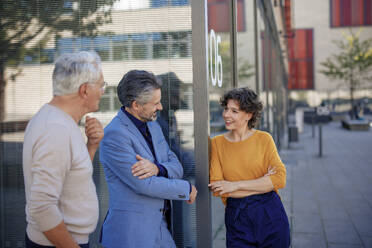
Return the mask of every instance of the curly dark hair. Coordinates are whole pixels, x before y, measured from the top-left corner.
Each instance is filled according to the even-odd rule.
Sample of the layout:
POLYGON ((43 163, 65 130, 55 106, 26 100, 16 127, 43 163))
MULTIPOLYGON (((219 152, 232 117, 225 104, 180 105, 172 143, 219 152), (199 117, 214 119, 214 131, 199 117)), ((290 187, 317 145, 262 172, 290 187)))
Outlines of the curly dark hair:
POLYGON ((254 91, 248 88, 242 87, 244 88, 239 88, 233 89, 224 94, 222 98, 220 100, 220 104, 224 109, 227 105, 229 100, 234 100, 238 103, 240 110, 241 110, 247 113, 252 113, 252 117, 248 122, 248 126, 250 129, 255 127, 262 114, 263 105, 258 96, 254 91))

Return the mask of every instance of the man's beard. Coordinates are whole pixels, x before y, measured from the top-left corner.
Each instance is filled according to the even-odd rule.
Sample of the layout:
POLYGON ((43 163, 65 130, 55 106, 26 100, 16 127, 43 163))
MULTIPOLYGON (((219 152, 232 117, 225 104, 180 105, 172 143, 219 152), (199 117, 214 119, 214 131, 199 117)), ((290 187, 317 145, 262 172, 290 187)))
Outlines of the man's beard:
POLYGON ((141 118, 145 120, 146 122, 151 121, 156 121, 157 117, 157 112, 159 111, 157 111, 150 116, 149 117, 145 116, 141 116, 141 118))
POLYGON ((157 117, 157 110, 151 117, 151 121, 156 121, 157 117))

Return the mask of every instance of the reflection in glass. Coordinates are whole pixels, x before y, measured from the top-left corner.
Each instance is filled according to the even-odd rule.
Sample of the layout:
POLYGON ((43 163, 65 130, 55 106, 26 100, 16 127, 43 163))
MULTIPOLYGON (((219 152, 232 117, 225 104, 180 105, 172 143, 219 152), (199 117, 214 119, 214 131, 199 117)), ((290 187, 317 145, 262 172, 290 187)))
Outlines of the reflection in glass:
MULTIPOLYGON (((1 21, 0 44, 0 103, 0 247, 24 247, 24 240, 26 224, 25 215, 25 202, 24 183, 22 169, 22 152, 24 131, 28 121, 38 110, 42 105, 50 100, 51 96, 52 69, 51 64, 59 54, 81 50, 92 50, 93 43, 91 38, 87 39, 72 34, 81 34, 92 37, 103 35, 96 28, 107 21, 111 15, 110 8, 112 1, 96 1, 93 5, 87 1, 41 1, 1 1, 0 16, 1 21)), ((101 184, 96 180, 98 189, 101 184)))
MULTIPOLYGON (((157 76, 162 81, 162 97, 161 102, 163 106, 163 110, 159 113, 157 121, 161 126, 162 130, 169 145, 172 150, 177 156, 183 166, 184 174, 183 178, 187 180, 192 184, 195 184, 195 167, 194 152, 193 117, 193 112, 192 107, 188 102, 185 93, 192 89, 192 85, 184 83, 174 72, 169 72, 157 76)), ((175 240, 178 247, 195 247, 196 243, 196 219, 189 217, 195 215, 195 205, 189 205, 182 201, 173 201, 174 235, 175 240)))
POLYGON ((167 58, 168 56, 168 33, 155 33, 152 35, 153 47, 153 57, 157 59, 158 58, 167 58))
MULTIPOLYGON (((231 67, 232 62, 230 38, 230 29, 229 20, 230 16, 229 9, 229 1, 208 0, 208 49, 209 87, 210 130, 210 136, 213 137, 224 132, 225 128, 224 122, 222 118, 222 110, 219 103, 221 97, 225 91, 233 87, 231 67)), ((215 247, 219 243, 224 243, 225 238, 224 215, 224 206, 219 198, 212 196, 212 231, 213 243, 215 247)))
POLYGON ((118 44, 113 44, 113 60, 117 61, 126 60, 129 58, 129 49, 127 44, 117 43, 118 44))
MULTIPOLYGON (((91 22, 93 28, 88 31, 81 20, 69 22, 69 18, 77 16, 83 18, 86 13, 97 15, 103 14, 107 8, 99 8, 111 1, 98 1, 94 4, 88 1, 67 1, 62 8, 63 23, 58 22, 66 32, 54 29, 49 30, 50 40, 27 43, 27 48, 21 44, 16 44, 23 49, 17 50, 12 46, 7 46, 7 50, 12 56, 2 56, 6 69, 2 68, 0 74, 10 78, 4 90, 7 99, 5 111, 1 111, 0 137, 0 247, 23 247, 25 228, 25 199, 22 170, 22 153, 23 133, 28 120, 42 105, 50 100, 52 91, 51 78, 54 59, 61 54, 75 52, 82 50, 94 50, 101 56, 104 78, 111 84, 106 88, 100 103, 100 111, 89 114, 100 120, 105 125, 114 117, 121 106, 116 95, 116 86, 124 73, 130 69, 146 69, 164 77, 163 94, 166 108, 162 114, 164 127, 169 129, 164 131, 171 147, 176 153, 184 167, 185 176, 191 183, 195 183, 194 159, 193 112, 192 100, 193 94, 191 52, 191 21, 189 0, 167 0, 166 4, 173 8, 163 8, 163 2, 152 1, 154 8, 150 8, 150 2, 141 5, 146 11, 136 8, 130 9, 135 14, 128 18, 128 11, 119 8, 111 14, 107 11, 107 16, 112 18, 112 23, 91 22), (180 28, 170 29, 170 23, 174 22, 173 16, 181 16, 180 28), (154 17, 159 11, 166 12, 167 21, 154 21, 154 17), (102 23, 100 31, 94 28, 102 23), (78 6, 83 2, 85 6, 78 6), (123 17, 127 18, 123 23, 123 17)), ((190 206, 183 202, 176 202, 174 206, 174 237, 179 247, 195 247, 196 239, 196 224, 195 205, 190 206)), ((27 26, 32 18, 38 18, 41 14, 44 21, 58 19, 62 10, 43 11, 48 8, 58 8, 50 1, 38 1, 37 7, 29 6, 27 1, 15 1, 5 7, 14 8, 15 14, 9 22, 14 24, 24 15, 27 26)), ((100 230, 108 205, 108 193, 103 170, 99 162, 98 154, 95 155, 93 177, 95 182, 100 206, 100 218, 96 230, 90 237, 91 247, 99 247, 99 238, 100 230)), ((1 33, 0 40, 7 38, 1 33)), ((2 21, 5 14, 1 12, 2 21)), ((80 127, 84 134, 84 126, 80 127)))
POLYGON ((238 27, 237 38, 237 51, 238 59, 237 57, 238 85, 240 87, 249 87, 256 91, 255 86, 255 49, 254 44, 255 40, 254 25, 254 18, 245 18, 254 16, 254 2, 252 1, 241 0, 237 2, 237 23, 238 27))

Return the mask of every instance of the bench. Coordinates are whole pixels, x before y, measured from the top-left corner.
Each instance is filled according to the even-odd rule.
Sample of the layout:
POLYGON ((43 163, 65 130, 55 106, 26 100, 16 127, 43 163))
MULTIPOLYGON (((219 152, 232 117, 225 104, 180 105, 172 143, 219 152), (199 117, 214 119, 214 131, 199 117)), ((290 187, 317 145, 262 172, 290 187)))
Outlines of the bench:
POLYGON ((343 120, 341 121, 343 129, 344 128, 353 131, 368 131, 370 127, 369 121, 365 120, 352 120, 348 119, 350 120, 343 120))

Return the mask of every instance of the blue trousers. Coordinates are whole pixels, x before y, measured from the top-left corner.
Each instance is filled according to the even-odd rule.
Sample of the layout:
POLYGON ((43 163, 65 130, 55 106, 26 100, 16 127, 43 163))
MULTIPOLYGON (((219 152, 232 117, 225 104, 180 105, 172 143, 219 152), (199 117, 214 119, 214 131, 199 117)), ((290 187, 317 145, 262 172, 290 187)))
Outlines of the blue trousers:
POLYGON ((228 198, 225 213, 226 237, 226 246, 229 248, 267 247, 284 248, 288 248, 290 245, 290 234, 288 218, 285 212, 282 202, 276 192, 273 191, 268 193, 258 195, 254 195, 243 198, 228 198))

